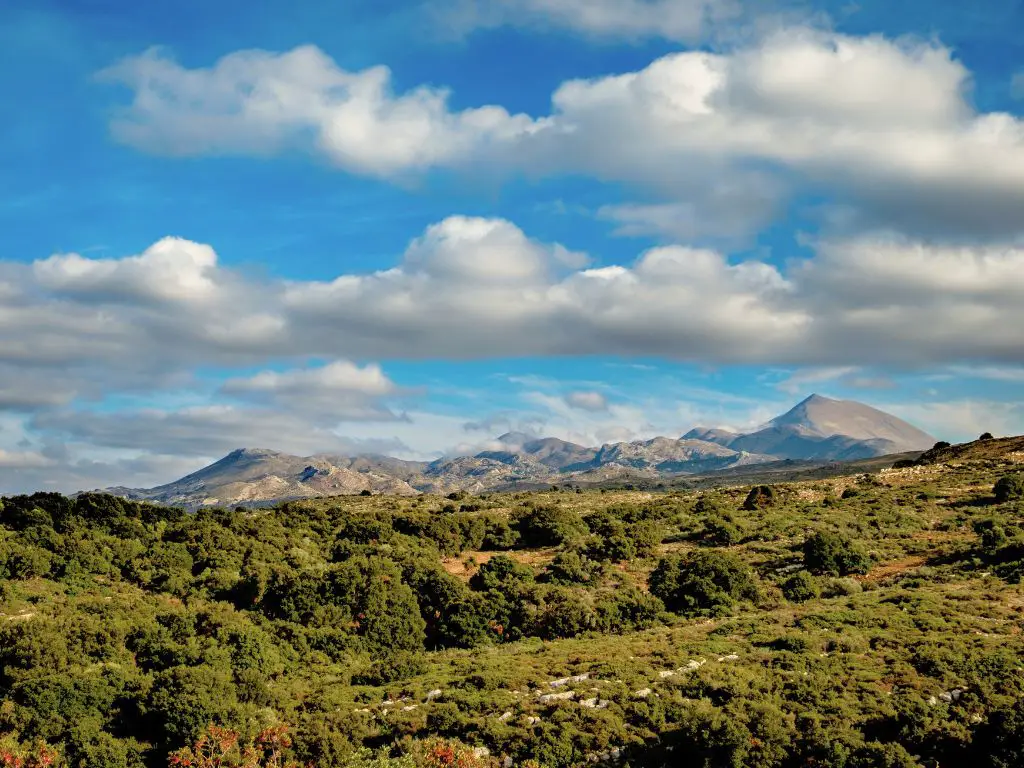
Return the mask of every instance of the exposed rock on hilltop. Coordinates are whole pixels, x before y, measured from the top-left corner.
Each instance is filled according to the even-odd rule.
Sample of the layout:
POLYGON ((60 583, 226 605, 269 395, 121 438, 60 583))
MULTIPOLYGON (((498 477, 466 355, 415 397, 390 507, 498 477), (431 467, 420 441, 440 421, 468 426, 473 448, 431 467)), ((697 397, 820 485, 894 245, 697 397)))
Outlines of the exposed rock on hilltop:
POLYGON ((348 457, 325 455, 299 457, 265 449, 239 449, 212 464, 173 483, 147 490, 121 488, 109 489, 120 495, 186 506, 250 504, 365 492, 394 494, 437 493, 540 488, 550 484, 648 481, 711 472, 734 472, 748 466, 777 464, 782 461, 849 461, 931 448, 935 439, 900 419, 862 404, 813 395, 755 432, 740 434, 721 429, 695 428, 679 439, 665 437, 587 447, 556 438, 511 432, 498 437, 496 448, 471 456, 447 457, 428 463, 375 455, 348 457))
POLYGON ((403 480, 382 471, 374 471, 368 467, 360 471, 335 465, 323 458, 294 456, 267 449, 238 449, 216 462, 173 483, 146 490, 119 489, 126 496, 169 504, 189 506, 250 504, 274 500, 283 500, 359 493, 363 491, 398 494, 416 494, 416 490, 403 480))
POLYGON ((817 395, 811 395, 792 409, 771 421, 763 428, 754 432, 736 435, 723 430, 694 429, 687 436, 709 440, 736 450, 784 459, 851 460, 930 448, 935 442, 935 438, 890 414, 857 402, 836 400, 817 395))

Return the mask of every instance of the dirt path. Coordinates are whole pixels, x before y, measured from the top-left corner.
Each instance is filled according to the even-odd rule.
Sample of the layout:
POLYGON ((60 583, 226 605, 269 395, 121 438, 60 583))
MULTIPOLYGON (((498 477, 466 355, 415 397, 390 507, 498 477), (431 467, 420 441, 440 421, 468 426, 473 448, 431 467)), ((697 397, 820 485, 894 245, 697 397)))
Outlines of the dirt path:
POLYGON ((858 581, 869 583, 876 583, 922 566, 926 563, 926 558, 922 556, 914 556, 882 564, 870 570, 868 574, 857 577, 858 581))
POLYGON ((519 550, 503 552, 486 551, 467 551, 456 557, 442 558, 441 563, 446 572, 461 579, 468 581, 477 571, 481 565, 498 555, 505 555, 522 564, 537 568, 544 566, 554 558, 556 550, 548 549, 539 550, 519 550))

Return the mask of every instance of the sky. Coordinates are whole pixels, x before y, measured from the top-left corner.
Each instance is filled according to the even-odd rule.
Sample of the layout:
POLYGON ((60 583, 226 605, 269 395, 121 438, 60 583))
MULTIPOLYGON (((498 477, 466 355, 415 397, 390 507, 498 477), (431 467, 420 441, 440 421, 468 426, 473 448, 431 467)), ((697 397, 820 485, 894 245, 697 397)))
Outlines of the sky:
POLYGON ((720 0, 245 0, 5 0, 0 7, 0 405, 0 493, 154 485, 172 480, 242 446, 302 454, 381 452, 409 459, 476 451, 510 429, 594 444, 682 433, 697 425, 750 430, 813 392, 869 403, 950 441, 1024 432, 1024 42, 1024 2, 720 0))

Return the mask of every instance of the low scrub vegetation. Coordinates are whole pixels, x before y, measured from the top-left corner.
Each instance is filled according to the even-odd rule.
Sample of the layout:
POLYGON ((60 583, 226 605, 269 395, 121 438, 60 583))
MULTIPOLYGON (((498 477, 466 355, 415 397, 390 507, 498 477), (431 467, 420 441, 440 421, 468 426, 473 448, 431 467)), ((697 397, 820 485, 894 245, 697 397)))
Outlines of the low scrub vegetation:
POLYGON ((163 766, 532 766, 556 768, 589 764, 852 768, 965 765, 994 768, 1024 764, 1024 597, 1024 491, 1012 444, 985 439, 981 455, 958 449, 955 462, 938 459, 875 475, 696 492, 560 491, 444 498, 350 497, 287 503, 266 509, 206 509, 194 514, 98 494, 17 496, 0 500, 0 765, 135 768, 163 766))

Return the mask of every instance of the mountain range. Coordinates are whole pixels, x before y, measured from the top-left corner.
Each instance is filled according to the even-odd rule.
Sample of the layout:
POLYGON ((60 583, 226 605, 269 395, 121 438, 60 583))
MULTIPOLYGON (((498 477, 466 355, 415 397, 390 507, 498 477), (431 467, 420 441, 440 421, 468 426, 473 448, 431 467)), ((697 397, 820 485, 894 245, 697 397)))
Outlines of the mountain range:
POLYGON ((679 438, 664 437, 588 447, 551 437, 538 437, 516 432, 501 435, 492 449, 469 456, 446 457, 430 462, 407 461, 380 455, 300 457, 262 448, 237 449, 218 461, 172 483, 149 489, 111 488, 106 491, 128 497, 196 508, 209 505, 254 505, 275 501, 362 493, 404 494, 496 491, 544 487, 555 483, 587 485, 650 481, 788 461, 817 462, 848 461, 928 449, 936 443, 935 438, 896 417, 863 404, 812 395, 754 432, 740 433, 714 428, 695 428, 679 438))

